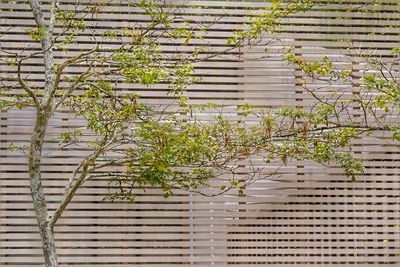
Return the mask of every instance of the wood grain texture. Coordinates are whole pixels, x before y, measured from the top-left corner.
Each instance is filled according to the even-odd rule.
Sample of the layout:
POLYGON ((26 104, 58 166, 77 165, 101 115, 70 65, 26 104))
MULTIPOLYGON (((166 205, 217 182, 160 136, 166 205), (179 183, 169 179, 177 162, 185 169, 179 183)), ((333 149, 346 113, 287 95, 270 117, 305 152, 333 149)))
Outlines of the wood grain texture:
MULTIPOLYGON (((55 228, 55 232, 61 266, 119 267, 144 266, 149 267, 208 266, 277 266, 281 267, 334 266, 400 266, 400 150, 381 132, 361 140, 354 140, 354 153, 365 160, 366 171, 353 182, 344 176, 339 168, 329 168, 310 162, 292 162, 281 169, 278 177, 253 184, 244 198, 231 194, 209 198, 180 191, 166 200, 158 188, 136 189, 138 195, 136 203, 105 203, 102 199, 107 192, 107 181, 99 179, 90 181, 81 188, 55 228)), ((225 107, 226 112, 235 112, 232 106, 245 102, 263 107, 294 105, 307 107, 313 100, 307 95, 300 92, 296 82, 299 72, 284 62, 279 54, 280 49, 293 46, 305 58, 311 60, 327 55, 339 62, 349 42, 360 48, 360 53, 369 53, 371 49, 382 58, 390 56, 390 48, 400 47, 400 6, 397 0, 346 0, 344 4, 328 4, 309 12, 295 14, 286 19, 279 35, 281 41, 270 48, 270 57, 265 57, 265 46, 236 48, 227 55, 196 63, 196 74, 203 79, 186 90, 192 104, 215 103, 225 107)), ((26 160, 21 154, 7 150, 10 143, 28 144, 33 122, 33 113, 28 110, 0 112, 0 266, 43 266, 41 247, 30 196, 26 160)), ((242 28, 252 10, 256 14, 264 7, 271 6, 267 1, 234 1, 189 1, 181 9, 181 13, 195 21, 212 22, 222 16, 210 29, 203 40, 194 40, 191 44, 208 43, 213 54, 229 48, 226 41, 232 30, 242 28)), ((88 149, 52 151, 58 147, 53 138, 67 129, 75 129, 85 125, 84 121, 66 111, 56 113, 50 122, 45 152, 51 152, 43 161, 43 177, 50 210, 54 210, 62 194, 67 175, 88 149)), ((35 24, 28 6, 22 1, 0 1, 0 47, 16 51, 26 48, 33 52, 39 50, 39 45, 31 40, 25 32, 35 24)), ((99 34, 113 27, 123 27, 148 22, 149 18, 139 10, 119 4, 106 6, 90 21, 96 25, 99 34)), ((148 88, 141 85, 121 84, 121 90, 136 91, 146 103, 164 106, 169 105, 175 99, 166 95, 167 89, 164 84, 148 88)), ((27 60, 22 70, 28 80, 40 86, 43 82, 41 59, 37 57, 27 60)), ((55 57, 58 62, 91 47, 90 37, 80 33, 77 38, 78 44, 70 46, 68 51, 57 51, 55 57)), ((193 47, 180 47, 170 43, 163 43, 163 49, 169 53, 190 53, 193 47)), ((12 83, 16 68, 0 64, 0 77, 7 77, 7 82, 12 83)), ((79 66, 66 69, 69 76, 80 72, 79 66)), ((355 78, 359 78, 365 66, 355 66, 355 78)), ((61 0, 62 5, 73 5, 74 0, 61 0)), ((212 119, 212 112, 200 115, 205 119, 212 119)), ((352 93, 352 88, 342 84, 342 89, 352 93)), ((86 134, 82 140, 92 140, 93 136, 86 134)), ((107 3, 109 0, 96 0, 96 3, 107 3)), ((117 47, 117 43, 110 42, 109 47, 117 47)))

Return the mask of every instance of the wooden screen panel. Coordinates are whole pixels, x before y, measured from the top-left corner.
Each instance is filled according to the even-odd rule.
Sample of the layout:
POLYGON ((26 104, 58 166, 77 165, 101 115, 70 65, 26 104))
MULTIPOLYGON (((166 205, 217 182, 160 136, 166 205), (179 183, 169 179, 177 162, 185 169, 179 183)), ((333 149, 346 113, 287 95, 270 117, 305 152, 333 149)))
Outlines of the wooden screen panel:
MULTIPOLYGON (((281 170, 281 175, 274 180, 261 181, 248 190, 245 198, 232 195, 209 198, 179 192, 165 200, 158 189, 138 190, 137 203, 104 203, 102 199, 107 190, 107 182, 100 180, 90 181, 81 189, 56 227, 56 236, 61 266, 256 266, 398 266, 400 250, 399 151, 395 144, 390 144, 390 137, 379 133, 362 140, 355 140, 354 152, 365 160, 366 172, 351 183, 338 168, 326 168, 311 162, 293 162, 281 170)), ((340 60, 349 41, 366 53, 372 48, 383 57, 390 56, 390 48, 399 46, 400 8, 396 0, 379 0, 380 6, 374 2, 350 0, 341 5, 333 4, 321 6, 310 12, 296 14, 287 19, 280 35, 281 41, 272 47, 270 53, 276 56, 261 60, 257 59, 265 55, 264 47, 250 47, 232 51, 231 55, 196 64, 196 72, 203 77, 202 81, 190 87, 186 93, 192 98, 192 103, 214 102, 228 106, 246 102, 264 107, 279 106, 287 104, 305 107, 310 104, 310 98, 301 91, 296 81, 302 74, 284 63, 278 52, 282 48, 293 46, 296 52, 308 59, 317 59, 327 54, 340 60)), ((11 142, 23 144, 29 141, 33 117, 31 110, 0 113, 0 266, 42 266, 40 242, 30 201, 25 158, 6 149, 11 142)), ((228 47, 225 39, 246 20, 250 9, 262 8, 270 3, 246 1, 190 1, 181 11, 192 19, 211 22, 217 17, 228 14, 216 23, 206 37, 215 53, 228 47)), ((4 1, 0 3, 1 35, 1 47, 17 50, 29 44, 32 51, 39 47, 27 38, 25 32, 34 24, 26 1, 4 1)), ((86 151, 59 151, 45 159, 43 168, 50 209, 54 208, 61 195, 66 175, 86 151)), ((126 6, 108 5, 95 18, 99 32, 114 26, 123 27, 146 17, 132 16, 126 6)), ((66 129, 79 127, 85 124, 68 113, 56 113, 50 127, 46 151, 54 149, 53 138, 66 129)), ((160 86, 150 89, 136 85, 135 89, 149 103, 164 105, 173 101, 165 95, 166 87, 160 86)), ((25 67, 31 80, 40 85, 42 81, 40 58, 32 58, 25 67)), ((58 51, 56 59, 60 60, 80 50, 89 48, 87 36, 78 36, 78 45, 70 47, 68 53, 58 51)), ((5 65, 0 65, 1 75, 12 75, 12 69, 5 65)), ((163 48, 171 53, 183 48, 165 44, 163 48)), ((59 1, 64 5, 74 1, 59 1)), ((350 92, 353 88, 343 87, 350 92)))

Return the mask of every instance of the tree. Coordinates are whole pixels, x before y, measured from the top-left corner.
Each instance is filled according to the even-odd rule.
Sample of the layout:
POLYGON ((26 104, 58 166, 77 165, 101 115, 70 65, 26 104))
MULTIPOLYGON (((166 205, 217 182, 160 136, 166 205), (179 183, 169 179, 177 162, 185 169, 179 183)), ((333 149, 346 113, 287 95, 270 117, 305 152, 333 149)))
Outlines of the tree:
POLYGON ((350 55, 343 56, 339 65, 327 57, 309 62, 300 57, 290 53, 286 55, 288 62, 297 66, 304 74, 304 78, 300 82, 305 91, 316 100, 312 109, 323 109, 326 116, 326 124, 335 127, 340 127, 356 129, 363 129, 359 132, 360 136, 375 131, 390 131, 395 142, 400 140, 398 120, 399 113, 400 87, 400 48, 393 48, 387 57, 377 56, 372 52, 366 53, 356 49, 350 44, 348 50, 350 55), (338 90, 338 85, 348 85, 351 91, 338 90))
MULTIPOLYGON (((245 194, 245 187, 255 181, 275 174, 252 166, 252 158, 263 158, 266 163, 309 159, 322 163, 335 163, 344 168, 346 175, 351 176, 362 171, 362 164, 348 153, 335 149, 348 146, 351 139, 370 129, 370 125, 362 125, 335 123, 332 118, 338 119, 337 100, 334 105, 322 100, 318 106, 309 110, 293 107, 271 110, 259 110, 245 103, 236 108, 241 117, 237 120, 232 120, 212 104, 201 106, 191 106, 182 93, 188 85, 196 82, 194 62, 206 60, 213 56, 207 43, 199 47, 187 46, 192 39, 202 40, 202 35, 207 34, 207 25, 187 20, 179 14, 179 5, 169 5, 153 1, 129 2, 132 7, 139 9, 146 15, 147 22, 138 23, 134 28, 121 28, 100 32, 92 25, 88 25, 87 18, 95 15, 103 9, 101 5, 86 5, 64 6, 53 0, 47 5, 37 0, 28 0, 36 25, 26 33, 39 44, 39 52, 22 50, 17 53, 2 48, 3 61, 15 69, 16 76, 2 78, 0 106, 3 111, 15 109, 33 109, 36 114, 30 145, 27 149, 14 144, 9 148, 26 153, 32 199, 43 246, 45 265, 51 267, 57 266, 57 258, 54 229, 58 220, 78 190, 87 180, 100 177, 109 179, 110 183, 118 186, 118 190, 106 198, 134 201, 133 187, 158 186, 169 196, 177 188, 209 195, 221 194, 236 187, 239 194, 245 194), (41 163, 44 156, 42 152, 49 121, 55 112, 72 112, 86 121, 86 129, 63 132, 58 139, 59 149, 72 148, 83 145, 90 152, 76 165, 76 169, 66 177, 65 194, 55 211, 49 211, 46 204, 46 196, 43 190, 41 163), (168 93, 176 97, 178 105, 164 109, 145 104, 137 94, 125 89, 124 84, 153 86, 159 84, 168 89, 168 93), (24 75, 25 62, 34 57, 40 57, 43 62, 43 83, 38 85, 29 82, 24 75), (90 48, 76 52, 63 61, 57 61, 54 54, 63 53, 76 43, 81 35, 91 36, 90 48), (214 109, 218 115, 211 121, 204 121, 197 115, 206 109, 214 109), (173 42, 180 46, 180 50, 170 53, 163 52, 162 43, 173 42), (71 66, 80 71, 74 74, 69 73, 71 66), (90 141, 84 141, 87 136, 93 137, 90 141)), ((233 49, 247 43, 257 43, 264 32, 273 32, 277 30, 282 19, 289 14, 311 8, 314 2, 298 0, 286 5, 277 0, 262 16, 253 18, 247 30, 234 32, 227 41, 233 49)), ((299 65, 309 75, 316 73, 342 78, 350 77, 340 72, 333 72, 331 65, 326 59, 321 63, 307 63, 289 53, 288 60, 299 65)), ((381 82, 375 75, 364 81, 373 86, 381 82)), ((387 103, 393 99, 380 99, 387 103)))

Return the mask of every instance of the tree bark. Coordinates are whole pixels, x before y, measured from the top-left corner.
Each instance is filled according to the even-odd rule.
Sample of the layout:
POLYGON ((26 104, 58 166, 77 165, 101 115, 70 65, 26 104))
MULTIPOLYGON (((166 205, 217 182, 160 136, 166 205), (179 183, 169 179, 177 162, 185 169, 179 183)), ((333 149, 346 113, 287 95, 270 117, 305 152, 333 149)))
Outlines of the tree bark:
POLYGON ((28 159, 30 182, 30 186, 33 203, 41 238, 44 255, 45 265, 47 267, 57 267, 57 256, 54 235, 53 226, 50 222, 50 219, 48 215, 48 210, 42 183, 41 174, 41 160, 43 144, 48 122, 52 112, 51 108, 43 108, 41 107, 37 109, 35 124, 31 139, 31 145, 29 153, 29 161, 28 159))
POLYGON ((40 231, 42 243, 43 253, 46 267, 58 267, 57 252, 55 244, 55 243, 53 227, 50 225, 48 221, 44 224, 39 226, 40 227, 40 231))
POLYGON ((54 236, 53 225, 49 216, 45 196, 43 189, 41 173, 41 164, 42 150, 49 119, 52 115, 54 107, 53 99, 56 92, 55 83, 55 66, 52 48, 53 44, 52 38, 55 20, 55 16, 57 0, 51 0, 50 17, 48 24, 42 11, 41 2, 38 0, 28 0, 34 17, 37 28, 40 34, 40 40, 43 56, 45 82, 44 86, 45 94, 41 101, 37 103, 36 119, 31 139, 28 163, 29 167, 30 186, 33 203, 41 238, 44 255, 45 267, 57 267, 57 256, 54 236))

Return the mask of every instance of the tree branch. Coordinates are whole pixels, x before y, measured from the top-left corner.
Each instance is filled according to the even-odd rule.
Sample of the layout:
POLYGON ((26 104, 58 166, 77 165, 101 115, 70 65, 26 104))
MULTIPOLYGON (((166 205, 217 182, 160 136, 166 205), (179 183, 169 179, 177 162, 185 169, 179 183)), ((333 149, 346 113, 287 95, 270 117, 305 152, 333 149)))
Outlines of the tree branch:
POLYGON ((60 204, 57 208, 50 220, 49 225, 54 226, 57 221, 60 217, 63 212, 74 196, 79 187, 82 185, 85 179, 90 172, 90 167, 95 161, 107 148, 110 145, 115 141, 116 134, 114 132, 113 135, 109 140, 107 134, 103 139, 97 150, 83 160, 79 165, 77 169, 74 173, 77 174, 81 168, 82 170, 79 176, 76 180, 75 184, 72 185, 73 180, 75 180, 74 176, 70 179, 68 184, 66 187, 66 192, 60 204))
POLYGON ((38 98, 29 85, 21 76, 21 66, 24 59, 26 59, 27 58, 23 58, 18 61, 17 75, 18 81, 22 89, 25 90, 32 99, 34 102, 36 107, 39 108, 40 106, 40 102, 38 98))
MULTIPOLYGON (((42 10, 40 4, 38 0, 29 0, 30 5, 34 16, 35 22, 39 32, 41 47, 43 52, 43 56, 45 72, 45 83, 44 88, 46 92, 45 99, 44 103, 46 108, 52 104, 52 99, 51 95, 56 88, 54 87, 55 75, 55 67, 52 48, 53 42, 51 41, 52 31, 54 24, 54 18, 50 20, 50 24, 48 25, 46 24, 42 10)), ((55 7, 51 9, 53 13, 55 12, 55 7)), ((52 0, 55 6, 56 1, 52 0)), ((51 16, 56 16, 53 14, 51 14, 51 16)))
POLYGON ((54 31, 55 17, 56 13, 56 9, 58 1, 59 0, 52 0, 51 3, 50 12, 49 29, 49 35, 52 36, 54 31))

